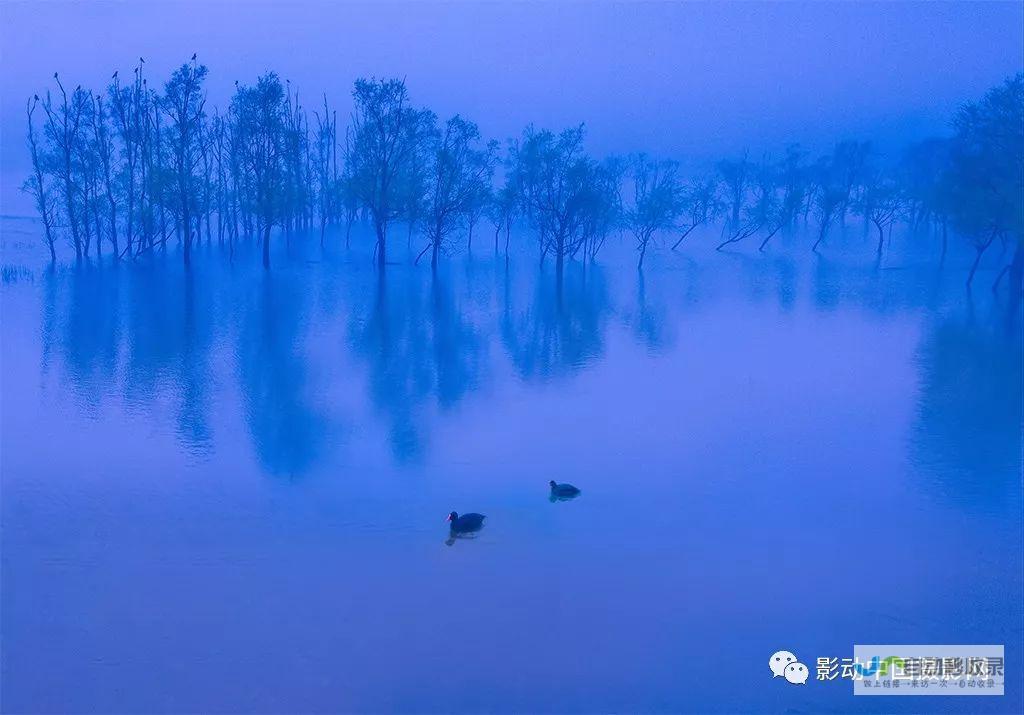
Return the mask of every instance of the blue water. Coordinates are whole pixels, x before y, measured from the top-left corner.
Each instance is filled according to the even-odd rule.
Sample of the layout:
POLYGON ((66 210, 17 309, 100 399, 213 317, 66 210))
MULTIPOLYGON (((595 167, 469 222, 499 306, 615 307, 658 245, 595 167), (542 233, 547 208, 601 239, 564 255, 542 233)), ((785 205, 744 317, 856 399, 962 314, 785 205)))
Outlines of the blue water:
POLYGON ((337 236, 276 239, 272 272, 262 272, 256 250, 202 245, 187 276, 174 248, 132 263, 63 264, 50 272, 29 221, 4 219, 2 300, 2 710, 9 712, 1019 712, 1024 704, 1022 632, 1021 309, 988 289, 997 263, 985 266, 971 295, 962 288, 969 256, 954 251, 940 269, 936 247, 898 237, 880 266, 858 225, 815 258, 800 235, 784 237, 763 255, 749 246, 718 255, 698 236, 681 252, 655 251, 641 277, 627 242, 613 241, 596 266, 569 265, 562 289, 525 246, 507 265, 487 246, 445 257, 438 276, 409 264, 403 231, 392 240, 394 261, 381 280, 362 234, 346 252, 337 236), (790 649, 813 670, 818 657, 850 657, 855 643, 1006 644, 1007 695, 1001 698, 854 698, 849 681, 789 684, 770 677, 769 654, 790 649), (445 544, 450 510, 488 515, 480 537, 445 544), (572 502, 549 502, 547 480, 576 483, 584 493, 572 502))

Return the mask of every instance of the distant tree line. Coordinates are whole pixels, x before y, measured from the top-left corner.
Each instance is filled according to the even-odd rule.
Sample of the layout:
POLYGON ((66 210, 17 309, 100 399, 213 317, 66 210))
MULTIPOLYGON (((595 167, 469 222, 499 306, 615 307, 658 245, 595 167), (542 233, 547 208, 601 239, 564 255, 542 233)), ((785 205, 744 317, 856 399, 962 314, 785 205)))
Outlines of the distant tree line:
POLYGON ((322 244, 328 226, 342 226, 347 247, 356 220, 373 225, 375 261, 384 268, 394 223, 405 223, 408 243, 422 241, 416 262, 429 255, 431 267, 459 240, 471 248, 475 230, 485 218, 494 230, 494 252, 507 254, 513 226, 527 225, 536 239, 540 260, 553 260, 559 278, 567 259, 594 259, 609 235, 625 232, 635 239, 640 269, 653 241, 668 240, 674 250, 699 226, 722 225, 717 249, 754 240, 763 251, 775 235, 799 222, 814 226, 814 251, 852 215, 877 235, 879 257, 895 224, 901 223, 940 239, 943 260, 951 235, 968 242, 976 249, 968 285, 986 251, 997 240, 1014 244, 1012 257, 999 275, 1020 286, 1024 268, 1024 75, 1016 75, 958 111, 949 137, 928 139, 910 146, 897 161, 884 161, 867 142, 844 141, 816 160, 794 143, 780 156, 726 158, 702 175, 686 176, 677 161, 640 155, 597 159, 585 152, 583 125, 556 133, 531 127, 504 144, 484 141, 476 124, 458 115, 441 122, 431 110, 414 107, 402 80, 358 79, 353 88, 354 111, 344 129, 324 96, 322 106, 307 111, 290 85, 269 72, 250 86, 238 84, 226 112, 207 107, 204 85, 208 71, 192 57, 158 90, 149 86, 142 57, 127 81, 114 72, 105 93, 66 88, 55 73, 56 90, 27 101, 28 140, 33 170, 24 187, 34 198, 52 261, 57 240, 68 239, 79 259, 108 250, 117 259, 140 256, 173 241, 181 245, 185 266, 191 264, 193 244, 215 237, 233 252, 239 241, 260 240, 264 266, 269 268, 272 231, 318 230, 322 244))

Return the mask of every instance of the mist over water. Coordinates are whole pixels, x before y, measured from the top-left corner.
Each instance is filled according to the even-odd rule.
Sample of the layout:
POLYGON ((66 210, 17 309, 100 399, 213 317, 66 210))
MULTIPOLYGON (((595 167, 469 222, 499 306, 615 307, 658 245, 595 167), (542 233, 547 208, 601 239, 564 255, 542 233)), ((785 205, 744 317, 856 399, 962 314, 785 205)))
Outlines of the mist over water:
MULTIPOLYGON (((447 256, 435 277, 399 248, 382 278, 368 258, 373 236, 361 228, 347 252, 340 235, 297 234, 276 243, 273 272, 260 270, 257 247, 242 247, 230 261, 223 246, 201 242, 189 276, 174 249, 134 262, 44 268, 33 223, 4 222, 3 463, 5 708, 14 711, 532 711, 920 711, 917 699, 852 698, 847 682, 772 687, 765 655, 784 647, 807 656, 846 655, 854 642, 1005 642, 1007 662, 1019 662, 1021 629, 1020 312, 986 289, 965 294, 962 268, 971 256, 957 250, 940 269, 933 249, 898 234, 883 264, 875 265, 874 239, 855 221, 835 235, 844 250, 812 257, 803 233, 786 234, 768 255, 706 251, 714 230, 680 251, 654 250, 644 273, 635 271, 631 242, 614 238, 599 264, 570 263, 559 295, 551 271, 524 250, 507 263, 487 245, 447 256), (446 546, 445 514, 454 509, 488 514, 480 537, 446 546), (548 502, 548 479, 579 485, 584 495, 571 502, 548 502)), ((1009 678, 1005 698, 938 699, 941 712, 1004 712, 1021 704, 1020 686, 1009 678)), ((993 259, 979 277, 987 285, 999 263, 993 259)))
POLYGON ((708 713, 717 712, 1003 713, 1024 711, 1024 499, 1022 441, 1024 237, 1019 171, 1024 151, 1024 7, 1019 3, 5 3, 0 4, 0 681, 0 712, 708 713), (986 698, 854 698, 849 681, 818 681, 817 658, 847 658, 860 643, 1005 644, 1006 696, 986 698), (796 653, 812 674, 805 687, 772 678, 766 660, 780 648, 796 653), (483 530, 456 535, 445 518, 452 512, 486 514, 483 530), (550 482, 575 484, 579 497, 558 500, 550 482))

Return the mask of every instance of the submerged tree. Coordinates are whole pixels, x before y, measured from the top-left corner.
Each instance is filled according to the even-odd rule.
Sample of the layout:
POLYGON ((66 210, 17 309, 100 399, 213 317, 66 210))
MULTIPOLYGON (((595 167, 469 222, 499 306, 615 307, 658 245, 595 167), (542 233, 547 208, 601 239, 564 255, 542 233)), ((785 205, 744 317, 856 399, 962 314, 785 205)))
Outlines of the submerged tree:
POLYGON ((286 110, 284 89, 276 74, 269 73, 259 78, 255 86, 238 88, 231 104, 231 115, 236 127, 244 179, 242 186, 246 206, 255 218, 257 230, 262 237, 262 260, 264 268, 270 268, 270 240, 272 227, 281 221, 282 196, 285 192, 283 157, 285 145, 285 116, 286 110))
POLYGON ((102 185, 109 213, 108 222, 111 243, 115 259, 119 258, 117 195, 114 177, 114 149, 108 126, 107 112, 102 97, 97 95, 93 100, 90 114, 93 131, 94 153, 97 157, 101 173, 102 185))
POLYGON ((854 204, 854 209, 867 221, 874 225, 878 234, 878 242, 876 250, 876 255, 881 258, 886 232, 899 219, 904 206, 903 194, 893 177, 881 172, 876 172, 868 181, 854 204))
POLYGON ((813 195, 813 203, 818 224, 818 230, 817 237, 812 247, 812 251, 816 252, 819 246, 827 235, 833 223, 840 219, 841 213, 848 196, 848 189, 845 183, 845 178, 841 167, 836 165, 834 157, 827 156, 820 159, 813 168, 813 174, 816 185, 816 189, 813 195))
POLYGON ((677 162, 668 160, 654 161, 642 154, 635 157, 631 162, 632 202, 623 212, 625 223, 636 239, 639 253, 637 268, 642 269, 645 256, 652 237, 658 232, 674 229, 682 209, 682 190, 677 162))
MULTIPOLYGON (((781 219, 784 225, 791 225, 795 223, 802 209, 807 206, 810 180, 808 168, 805 164, 807 153, 796 144, 791 144, 786 147, 785 155, 776 168, 776 176, 782 192, 781 204, 779 208, 781 219)), ((767 238, 760 249, 767 243, 767 238)))
POLYGON ((718 193, 718 182, 713 176, 708 176, 691 181, 682 188, 682 207, 687 219, 679 237, 671 248, 675 250, 695 229, 716 219, 724 209, 718 193))
POLYGON ((557 134, 528 127, 521 141, 513 145, 515 181, 522 187, 522 197, 528 219, 538 232, 542 262, 549 251, 555 255, 556 275, 561 282, 565 260, 587 246, 589 255, 595 254, 617 214, 618 199, 618 182, 622 175, 615 163, 601 165, 583 152, 584 127, 580 125, 557 134))
POLYGON ((52 202, 52 195, 48 190, 48 186, 44 164, 45 158, 40 150, 34 126, 33 116, 40 97, 36 95, 27 103, 28 137, 33 173, 25 183, 24 189, 32 194, 44 227, 44 235, 50 253, 51 263, 56 263, 55 240, 53 225, 55 208, 52 202))
POLYGON ((352 145, 347 166, 354 191, 371 216, 376 236, 375 252, 378 264, 382 269, 386 264, 386 238, 389 223, 401 216, 403 208, 403 179, 407 179, 414 166, 414 155, 421 147, 433 124, 433 115, 428 111, 411 108, 404 80, 356 80, 353 96, 355 107, 352 120, 352 145))
POLYGON ((480 146, 480 133, 475 124, 456 116, 447 121, 442 131, 433 140, 427 163, 427 189, 424 199, 424 218, 426 232, 429 242, 423 252, 431 251, 431 268, 436 270, 439 252, 455 230, 470 223, 471 218, 481 204, 493 171, 492 147, 480 146))
POLYGON ((983 255, 997 237, 1009 236, 1015 244, 1014 257, 1003 273, 1009 272, 1013 290, 1019 290, 1024 269, 1024 74, 1019 74, 991 90, 980 101, 964 104, 954 120, 955 134, 950 144, 950 161, 946 180, 950 214, 957 229, 970 238, 975 247, 976 254, 966 284, 971 284, 983 255))
POLYGON ((753 188, 754 202, 743 209, 743 222, 736 225, 730 237, 716 246, 716 250, 720 250, 727 245, 740 241, 762 230, 766 231, 767 235, 760 246, 762 250, 773 236, 781 229, 785 222, 785 218, 778 193, 777 175, 775 167, 767 159, 754 171, 753 188))
POLYGON ((47 163, 55 177, 65 213, 63 218, 70 231, 77 259, 81 259, 84 253, 81 222, 84 217, 85 202, 80 157, 82 149, 83 121, 90 98, 89 93, 79 87, 69 96, 56 72, 54 76, 61 94, 61 101, 55 105, 48 91, 42 104, 46 117, 44 132, 49 148, 47 163))
POLYGON ((730 204, 730 225, 734 226, 738 224, 742 207, 744 203, 752 171, 752 167, 745 152, 741 158, 737 160, 728 159, 718 162, 717 169, 730 204))
POLYGON ((499 236, 504 231, 506 263, 508 262, 508 252, 511 230, 514 223, 518 220, 521 209, 521 189, 518 183, 515 168, 511 162, 511 152, 505 162, 504 171, 505 175, 503 185, 492 194, 491 200, 488 205, 488 212, 489 218, 495 228, 494 239, 494 248, 495 256, 499 253, 499 236))
POLYGON ((946 179, 949 170, 950 152, 950 140, 933 138, 910 145, 904 153, 898 168, 899 183, 904 197, 906 217, 911 228, 915 229, 937 223, 941 231, 941 262, 945 260, 948 245, 949 219, 948 183, 946 179))
POLYGON ((673 249, 699 227, 718 220, 723 224, 720 248, 760 234, 760 250, 783 229, 814 215, 814 251, 852 211, 876 234, 878 256, 896 224, 904 221, 915 235, 941 236, 944 261, 949 234, 966 239, 975 247, 968 285, 994 242, 1012 246, 1012 258, 1001 267, 995 286, 1008 275, 1016 292, 1024 279, 1024 96, 1024 75, 1015 76, 958 112, 950 138, 934 138, 912 145, 893 166, 881 172, 866 141, 841 141, 815 162, 796 144, 788 145, 780 161, 749 162, 747 155, 718 162, 710 174, 684 181, 677 163, 590 157, 584 149, 583 125, 557 133, 528 127, 509 147, 496 187, 497 144, 485 143, 474 123, 457 116, 439 128, 432 112, 411 107, 404 81, 361 79, 355 83, 352 121, 340 143, 336 113, 325 102, 313 126, 294 89, 271 72, 250 87, 238 86, 227 113, 206 112, 204 86, 208 71, 193 58, 175 71, 160 92, 148 87, 141 57, 124 84, 115 71, 103 95, 78 88, 68 92, 55 73, 58 92, 31 99, 25 107, 32 172, 22 186, 34 199, 52 263, 64 238, 80 260, 111 246, 114 257, 136 257, 177 237, 189 266, 196 241, 226 238, 230 255, 242 236, 261 239, 263 265, 269 267, 271 232, 279 226, 286 237, 319 221, 321 245, 329 223, 344 221, 347 248, 352 225, 360 216, 374 224, 376 262, 385 266, 388 228, 396 219, 425 234, 432 262, 464 231, 471 251, 475 225, 484 214, 493 222, 496 255, 504 232, 506 262, 513 225, 521 220, 535 231, 541 263, 552 254, 560 281, 566 259, 594 258, 610 234, 628 228, 636 239, 641 267, 651 240, 667 229, 678 231, 673 249))
POLYGON ((856 191, 863 183, 867 175, 869 158, 871 154, 871 146, 869 142, 843 141, 836 145, 832 154, 830 169, 831 188, 840 194, 839 221, 843 222, 850 206, 856 199, 856 191))
POLYGON ((194 59, 191 64, 185 64, 175 71, 165 86, 164 95, 160 101, 160 107, 169 119, 168 133, 177 206, 183 238, 184 263, 187 268, 191 264, 192 221, 197 209, 197 186, 200 180, 196 175, 200 159, 200 147, 202 135, 202 123, 204 119, 205 95, 201 86, 207 75, 207 68, 203 65, 197 65, 194 59))
POLYGON ((315 134, 312 172, 316 178, 316 188, 318 212, 320 228, 320 243, 322 248, 327 223, 336 215, 340 201, 339 185, 333 174, 332 169, 336 162, 337 140, 337 132, 336 115, 329 111, 326 96, 324 94, 323 113, 315 112, 317 126, 315 134))

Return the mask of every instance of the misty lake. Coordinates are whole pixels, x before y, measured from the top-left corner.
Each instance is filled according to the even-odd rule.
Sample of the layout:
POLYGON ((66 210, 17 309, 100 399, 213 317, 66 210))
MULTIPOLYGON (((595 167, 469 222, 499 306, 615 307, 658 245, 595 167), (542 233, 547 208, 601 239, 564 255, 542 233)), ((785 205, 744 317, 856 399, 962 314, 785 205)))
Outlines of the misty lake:
POLYGON ((629 241, 613 242, 594 265, 569 264, 562 288, 530 252, 496 259, 485 226, 471 255, 445 256, 436 278, 409 260, 401 227, 392 236, 394 262, 381 277, 370 260, 370 236, 358 235, 347 252, 340 236, 276 238, 272 271, 262 271, 256 247, 198 246, 188 275, 175 248, 131 262, 47 265, 32 221, 3 220, 2 349, 2 667, 4 710, 22 712, 551 712, 916 711, 915 698, 854 698, 849 681, 811 681, 800 688, 770 677, 769 654, 790 649, 814 670, 817 657, 849 657, 857 643, 1005 643, 1008 693, 1005 698, 931 698, 926 706, 954 712, 1019 712, 1022 621, 1021 356, 1020 309, 988 290, 994 271, 982 272, 971 296, 962 287, 969 257, 952 252, 941 269, 934 249, 892 250, 876 267, 872 241, 855 221, 816 257, 802 236, 785 236, 762 255, 751 245, 715 254, 709 237, 692 236, 680 251, 654 250, 641 277, 629 241), (488 515, 479 537, 446 543, 451 510, 488 515), (575 501, 550 502, 550 479, 583 489, 575 501))

